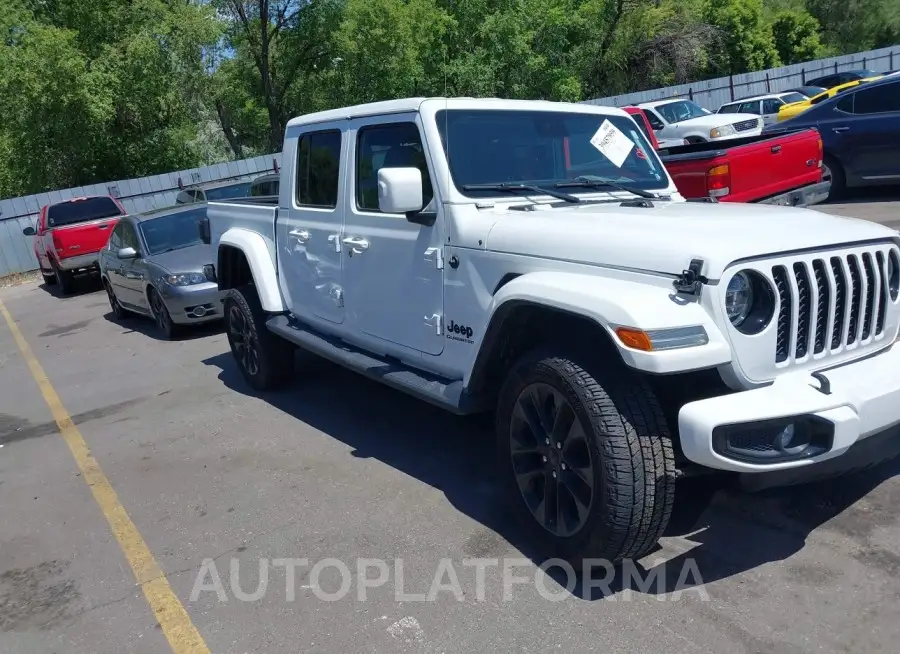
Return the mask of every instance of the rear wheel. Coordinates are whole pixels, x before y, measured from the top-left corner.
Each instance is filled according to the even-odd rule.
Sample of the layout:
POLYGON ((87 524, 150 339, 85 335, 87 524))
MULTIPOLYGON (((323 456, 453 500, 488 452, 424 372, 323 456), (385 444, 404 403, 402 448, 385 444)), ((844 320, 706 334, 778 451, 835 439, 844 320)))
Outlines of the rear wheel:
POLYGON ((261 305, 255 288, 251 285, 246 285, 236 289, 231 289, 225 300, 224 310, 227 336, 234 357, 246 382, 255 390, 262 391, 274 389, 284 385, 293 373, 295 346, 270 332, 266 326, 266 315, 261 305))
POLYGON ((41 269, 41 274, 46 285, 55 285, 57 281, 56 275, 53 271, 49 272, 45 271, 46 270, 41 269))
POLYGON ((56 282, 59 286, 60 290, 63 295, 68 295, 74 292, 75 283, 74 274, 70 271, 62 270, 55 264, 53 264, 53 269, 56 282))
POLYGON ((823 160, 822 181, 829 181, 831 184, 829 191, 828 201, 839 199, 844 195, 846 188, 846 178, 842 165, 833 157, 826 154, 823 160))
POLYGON ((496 435, 503 484, 516 515, 544 555, 564 559, 577 568, 588 557, 615 562, 648 554, 657 544, 670 518, 674 500, 675 474, 672 442, 660 405, 647 384, 624 369, 607 370, 558 352, 531 353, 515 364, 501 390, 497 414, 496 435))

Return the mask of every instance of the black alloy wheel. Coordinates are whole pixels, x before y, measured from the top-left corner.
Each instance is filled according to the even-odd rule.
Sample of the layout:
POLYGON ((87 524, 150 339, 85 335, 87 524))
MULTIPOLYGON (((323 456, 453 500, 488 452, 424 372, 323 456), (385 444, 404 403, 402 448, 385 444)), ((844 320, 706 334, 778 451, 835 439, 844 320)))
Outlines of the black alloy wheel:
POLYGON ((548 384, 534 383, 525 388, 516 400, 510 423, 510 448, 514 472, 523 499, 537 522, 554 536, 567 538, 581 530, 590 514, 594 499, 594 481, 593 460, 586 433, 571 404, 560 392, 548 384))

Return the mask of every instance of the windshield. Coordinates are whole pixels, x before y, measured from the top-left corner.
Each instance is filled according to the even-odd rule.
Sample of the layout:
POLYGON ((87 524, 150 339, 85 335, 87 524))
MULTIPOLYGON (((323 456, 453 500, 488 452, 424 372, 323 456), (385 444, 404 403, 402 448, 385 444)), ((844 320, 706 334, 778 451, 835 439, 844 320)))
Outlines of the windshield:
POLYGON ((676 123, 695 118, 710 115, 712 113, 689 100, 680 100, 656 106, 655 109, 668 123, 676 123))
POLYGON ((241 198, 250 196, 250 192, 251 182, 245 182, 232 185, 224 186, 205 190, 205 196, 208 201, 217 201, 227 199, 241 198))
POLYGON ((785 103, 801 102, 807 99, 806 96, 796 92, 790 92, 780 96, 781 100, 785 103))
MULTIPOLYGON (((450 109, 438 111, 436 119, 453 182, 468 197, 497 196, 497 189, 462 189, 466 185, 522 184, 551 188, 556 183, 587 175, 603 178, 640 189, 665 189, 669 181, 661 162, 634 120, 626 116, 548 111, 450 109)), ((572 193, 596 192, 596 188, 566 189, 572 193)))
POLYGON ((164 215, 144 220, 139 223, 139 228, 147 247, 149 255, 155 255, 166 251, 188 247, 202 243, 198 229, 198 222, 206 215, 206 208, 197 208, 164 215))
POLYGON ((50 206, 47 213, 47 220, 48 226, 57 226, 70 225, 83 222, 120 216, 125 214, 120 208, 110 197, 101 196, 69 201, 50 206))

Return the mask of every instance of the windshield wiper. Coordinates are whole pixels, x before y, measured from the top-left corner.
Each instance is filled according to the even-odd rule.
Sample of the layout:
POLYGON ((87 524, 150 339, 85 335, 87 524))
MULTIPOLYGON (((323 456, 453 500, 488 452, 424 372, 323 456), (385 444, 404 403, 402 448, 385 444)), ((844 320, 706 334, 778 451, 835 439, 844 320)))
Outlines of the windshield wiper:
POLYGON ((574 203, 580 203, 581 199, 575 196, 550 189, 532 185, 516 183, 506 183, 480 184, 471 184, 463 185, 463 190, 493 190, 511 192, 516 192, 527 191, 531 193, 548 195, 567 202, 574 203))
POLYGON ((634 194, 640 197, 651 199, 659 199, 661 196, 648 191, 620 184, 607 178, 587 175, 577 177, 570 181, 559 182, 554 185, 557 188, 593 188, 600 189, 607 187, 634 194))

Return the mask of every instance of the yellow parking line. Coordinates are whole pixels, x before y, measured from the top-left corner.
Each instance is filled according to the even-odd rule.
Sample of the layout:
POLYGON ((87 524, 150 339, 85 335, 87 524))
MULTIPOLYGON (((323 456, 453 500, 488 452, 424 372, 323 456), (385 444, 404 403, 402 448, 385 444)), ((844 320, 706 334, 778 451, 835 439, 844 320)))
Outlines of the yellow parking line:
POLYGON ((209 649, 173 590, 142 537, 119 500, 109 481, 92 455, 83 437, 66 410, 44 371, 5 305, 0 300, 0 308, 36 383, 37 383, 58 427, 98 505, 106 518, 163 632, 175 654, 209 654, 209 649))

